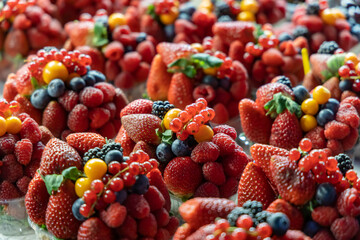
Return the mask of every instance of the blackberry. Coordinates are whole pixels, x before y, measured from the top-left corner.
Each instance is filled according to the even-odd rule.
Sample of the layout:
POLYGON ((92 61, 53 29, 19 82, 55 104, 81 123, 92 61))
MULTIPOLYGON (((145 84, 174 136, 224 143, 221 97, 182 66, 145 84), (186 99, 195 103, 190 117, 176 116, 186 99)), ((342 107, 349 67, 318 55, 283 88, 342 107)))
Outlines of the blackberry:
POLYGON ((215 6, 215 13, 218 18, 225 15, 231 16, 232 15, 230 6, 224 1, 222 1, 218 2, 215 6))
POLYGON ((123 152, 123 150, 120 143, 114 142, 113 140, 109 140, 102 148, 102 150, 105 156, 106 154, 107 153, 112 150, 118 150, 122 152, 123 152))
POLYGON ((334 54, 334 53, 339 47, 339 45, 334 41, 324 41, 320 46, 317 53, 324 54, 334 54))
POLYGON ((230 225, 232 226, 236 226, 236 222, 238 218, 242 215, 248 215, 254 218, 254 214, 252 213, 251 209, 246 209, 242 207, 237 207, 234 209, 228 214, 227 219, 230 225))
POLYGON ((338 162, 338 166, 343 175, 344 177, 346 173, 349 170, 354 168, 351 160, 349 156, 345 154, 342 153, 336 156, 335 157, 335 158, 338 162))
POLYGON ((298 37, 302 36, 308 39, 310 38, 310 34, 308 30, 305 26, 298 26, 294 29, 293 34, 294 39, 296 39, 298 37))
POLYGON ((244 203, 242 207, 246 209, 251 209, 249 210, 253 213, 254 217, 257 213, 262 211, 263 210, 263 206, 261 202, 255 201, 248 201, 244 203))
POLYGON ((318 15, 320 10, 320 7, 318 3, 316 2, 312 2, 314 3, 310 3, 307 5, 306 12, 309 15, 318 15))
POLYGON ((288 77, 284 76, 279 76, 276 82, 279 83, 283 84, 287 86, 291 89, 292 89, 292 85, 290 79, 288 77))
POLYGON ((261 223, 266 222, 268 217, 272 214, 271 213, 267 211, 263 211, 259 212, 255 215, 254 220, 254 225, 256 226, 261 223))
POLYGON ((95 148, 89 150, 84 154, 83 161, 86 162, 93 158, 97 158, 101 157, 103 153, 101 149, 99 147, 95 147, 95 148))
POLYGON ((162 119, 163 119, 166 113, 171 109, 175 107, 172 103, 171 105, 168 101, 156 101, 153 103, 152 110, 152 114, 156 115, 157 116, 162 119))
POLYGON ((104 160, 107 153, 112 150, 118 150, 122 152, 123 152, 123 150, 120 143, 115 142, 112 140, 108 140, 108 141, 101 149, 98 147, 91 149, 87 152, 84 154, 83 161, 86 162, 91 159, 94 158, 99 158, 104 160))

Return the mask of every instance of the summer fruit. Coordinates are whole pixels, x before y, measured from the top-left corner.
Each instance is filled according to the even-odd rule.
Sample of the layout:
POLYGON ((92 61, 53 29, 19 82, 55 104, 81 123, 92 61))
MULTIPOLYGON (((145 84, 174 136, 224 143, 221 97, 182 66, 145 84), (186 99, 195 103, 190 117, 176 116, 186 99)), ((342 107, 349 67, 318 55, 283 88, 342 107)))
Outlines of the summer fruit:
POLYGON ((76 149, 80 154, 84 154, 85 153, 89 150, 93 148, 97 147, 101 148, 106 142, 105 137, 104 139, 101 135, 94 133, 72 133, 74 134, 69 134, 66 138, 67 143, 72 147, 76 149))
POLYGON ((179 108, 183 109, 194 101, 192 97, 193 87, 191 81, 187 76, 182 73, 177 73, 172 76, 168 92, 168 98, 169 102, 179 108))
POLYGON ((303 226, 304 222, 304 219, 302 213, 295 207, 290 204, 286 201, 282 199, 277 199, 270 204, 266 210, 266 211, 275 213, 276 212, 281 212, 285 214, 286 214, 290 221, 290 228, 292 229, 296 229, 301 230, 303 226))
POLYGON ((253 36, 252 32, 254 31, 254 26, 252 23, 246 22, 219 22, 214 25, 213 30, 214 34, 220 37, 225 44, 230 45, 233 41, 238 40, 243 43, 245 44, 245 43, 253 41, 253 36))
POLYGON ((150 114, 152 110, 152 108, 153 102, 149 100, 143 99, 139 99, 130 103, 124 108, 121 110, 120 117, 122 117, 126 115, 137 114, 150 114))
POLYGON ((164 42, 157 45, 157 51, 161 56, 162 59, 166 66, 180 58, 185 58, 197 52, 189 45, 185 44, 178 44, 168 43, 164 42))

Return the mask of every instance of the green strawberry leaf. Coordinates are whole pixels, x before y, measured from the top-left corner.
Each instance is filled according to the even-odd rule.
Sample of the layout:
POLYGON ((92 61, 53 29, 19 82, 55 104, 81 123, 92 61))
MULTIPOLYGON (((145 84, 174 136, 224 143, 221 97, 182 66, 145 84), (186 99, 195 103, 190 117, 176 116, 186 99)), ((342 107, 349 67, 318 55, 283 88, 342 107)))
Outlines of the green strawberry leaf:
POLYGON ((71 166, 73 167, 70 167, 62 171, 62 175, 64 178, 65 179, 69 179, 73 181, 76 181, 81 175, 82 177, 82 173, 74 166, 71 166))
POLYGON ((289 97, 286 96, 281 93, 276 93, 273 97, 273 99, 266 103, 264 107, 264 109, 268 111, 265 115, 270 115, 270 117, 274 119, 275 118, 285 110, 287 109, 290 113, 294 114, 299 118, 300 118, 302 114, 301 107, 299 104, 294 101, 289 97))
POLYGON ((147 13, 149 15, 154 19, 158 21, 159 19, 159 18, 155 11, 155 5, 153 4, 151 4, 148 6, 147 13))
POLYGON ((254 34, 253 32, 255 38, 257 39, 262 35, 264 34, 264 30, 263 30, 261 25, 259 24, 255 24, 255 29, 254 34))
POLYGON ((108 37, 107 27, 103 24, 100 22, 95 22, 94 31, 93 45, 97 47, 99 47, 103 46, 109 42, 108 37))
POLYGON ((38 82, 36 78, 35 77, 31 77, 31 83, 34 89, 38 89, 41 88, 41 87, 38 82))
POLYGON ((57 191, 61 185, 64 180, 64 179, 63 175, 53 174, 51 175, 41 176, 44 182, 45 182, 46 188, 50 196, 52 193, 52 191, 57 191))
POLYGON ((162 142, 166 143, 170 145, 172 144, 174 140, 173 139, 173 132, 170 130, 166 130, 162 135, 162 142))
POLYGON ((187 77, 191 78, 194 78, 197 72, 194 66, 190 65, 189 65, 187 66, 186 66, 184 70, 181 72, 184 73, 187 77))
POLYGON ((169 66, 167 66, 168 68, 177 67, 184 68, 191 63, 190 62, 188 59, 182 58, 180 58, 178 59, 173 62, 167 65, 169 66))

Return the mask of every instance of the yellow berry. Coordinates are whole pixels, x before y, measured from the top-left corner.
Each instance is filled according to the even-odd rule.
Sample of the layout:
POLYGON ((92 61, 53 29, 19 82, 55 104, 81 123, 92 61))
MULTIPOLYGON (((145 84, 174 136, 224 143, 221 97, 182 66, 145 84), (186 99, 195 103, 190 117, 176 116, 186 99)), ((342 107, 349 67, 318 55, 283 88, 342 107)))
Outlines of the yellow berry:
POLYGON ((19 133, 21 129, 22 124, 21 120, 17 117, 13 116, 9 116, 11 117, 6 118, 6 130, 8 133, 15 134, 19 133))
POLYGON ((328 8, 324 10, 323 10, 321 14, 321 17, 322 19, 325 23, 330 25, 334 25, 337 19, 345 19, 345 15, 339 10, 334 8, 328 8))
POLYGON ((255 16, 252 12, 248 11, 242 11, 244 12, 240 12, 237 16, 237 20, 240 21, 249 21, 254 22, 256 20, 255 16))
POLYGON ((79 198, 82 197, 85 191, 90 190, 91 184, 92 181, 88 178, 78 178, 75 183, 75 192, 76 194, 79 198))
POLYGON ((259 5, 257 1, 255 0, 243 0, 240 5, 240 9, 243 11, 248 11, 255 14, 256 13, 257 13, 259 9, 259 5))
POLYGON ((196 50, 200 53, 204 52, 204 48, 203 48, 202 44, 198 43, 195 43, 191 44, 191 47, 196 50))
POLYGON ((91 159, 87 162, 86 163, 84 167, 84 171, 86 175, 88 178, 93 180, 96 179, 100 179, 106 174, 107 170, 107 165, 103 160, 96 158, 92 158, 94 159, 91 159))
POLYGON ((318 103, 319 104, 325 104, 331 96, 331 92, 326 88, 322 86, 317 86, 313 91, 313 99, 315 99, 318 103))
POLYGON ((51 62, 47 63, 43 70, 42 76, 45 83, 49 84, 53 79, 57 79, 58 78, 64 81, 66 81, 69 75, 68 71, 65 65, 62 63, 58 61, 49 61, 51 62))
POLYGON ((350 52, 346 54, 345 57, 344 61, 347 62, 347 61, 351 61, 353 62, 355 66, 359 63, 359 59, 357 57, 355 53, 351 52, 350 52))
POLYGON ((203 71, 206 75, 210 75, 214 76, 218 73, 217 72, 218 69, 214 67, 209 67, 211 68, 204 68, 203 71))
POLYGON ((195 134, 194 135, 195 140, 199 143, 202 142, 207 141, 211 141, 213 137, 214 133, 211 127, 207 125, 202 125, 199 129, 199 131, 195 134))
POLYGON ((172 8, 170 12, 168 13, 160 14, 160 20, 163 24, 168 25, 173 24, 177 18, 179 13, 177 9, 178 8, 172 8))
POLYGON ((164 125, 166 129, 170 129, 170 123, 172 119, 176 118, 181 111, 181 110, 177 108, 172 108, 174 109, 169 110, 164 117, 163 122, 164 125))
POLYGON ((6 132, 7 127, 6 126, 6 122, 5 118, 1 117, 0 118, 0 136, 3 136, 6 132))
POLYGON ((306 132, 310 131, 311 130, 317 126, 317 121, 315 117, 311 115, 305 115, 301 117, 300 121, 300 125, 303 131, 306 132))
POLYGON ((310 115, 314 115, 318 112, 319 108, 318 102, 311 98, 308 99, 304 100, 301 105, 301 110, 306 114, 310 115))
POLYGON ((121 13, 114 13, 110 15, 108 19, 108 23, 111 30, 114 29, 115 29, 116 26, 126 25, 127 22, 125 16, 121 13))
POLYGON ((213 8, 213 3, 212 5, 211 1, 202 1, 199 5, 199 9, 204 10, 210 12, 211 12, 213 8))

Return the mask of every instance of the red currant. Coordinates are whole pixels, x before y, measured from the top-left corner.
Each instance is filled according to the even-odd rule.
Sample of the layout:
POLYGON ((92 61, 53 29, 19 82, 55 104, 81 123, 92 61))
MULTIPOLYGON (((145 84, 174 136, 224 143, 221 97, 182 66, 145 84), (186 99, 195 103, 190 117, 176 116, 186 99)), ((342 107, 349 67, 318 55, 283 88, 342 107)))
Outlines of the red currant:
POLYGON ((246 230, 245 230, 242 228, 237 228, 232 232, 232 237, 233 235, 234 239, 239 240, 246 240, 247 238, 247 234, 246 230))
POLYGON ((270 225, 267 223, 263 222, 263 223, 258 224, 256 229, 259 234, 262 238, 270 237, 272 233, 272 229, 270 225))
POLYGON ((202 98, 198 98, 195 102, 196 103, 202 102, 205 106, 206 107, 207 107, 207 103, 206 99, 202 98))
POLYGON ((96 191, 90 190, 86 190, 88 191, 85 191, 83 196, 84 198, 85 203, 88 205, 92 205, 97 200, 97 196, 95 192, 96 191))
POLYGON ((170 124, 170 128, 173 132, 177 132, 179 131, 183 128, 183 124, 181 120, 179 119, 181 118, 175 118, 171 120, 170 124))
POLYGON ((205 119, 204 118, 201 114, 198 114, 194 116, 193 121, 196 123, 200 126, 204 124, 205 123, 205 119))
POLYGON ((187 123, 191 118, 190 114, 186 111, 181 111, 179 114, 178 118, 180 119, 182 123, 187 123))
POLYGON ((191 104, 191 105, 186 106, 185 111, 187 111, 191 117, 192 117, 196 115, 196 106, 191 104))
POLYGON ((4 99, 0 99, 0 112, 4 112, 8 110, 9 109, 9 105, 8 102, 4 99))
POLYGON ((94 179, 91 183, 91 189, 97 194, 101 192, 102 190, 103 192, 104 184, 101 180, 97 179, 95 181, 94 179))
POLYGON ((178 139, 184 141, 188 138, 189 134, 187 131, 184 130, 176 133, 178 139))
POLYGON ((105 176, 103 176, 102 181, 104 184, 107 184, 108 182, 112 177, 110 174, 105 174, 105 176))
POLYGON ((346 65, 344 65, 340 67, 338 71, 338 72, 340 76, 341 77, 345 78, 349 77, 350 68, 346 65))
POLYGON ((143 165, 144 173, 146 173, 152 170, 152 167, 151 163, 147 162, 144 162, 143 165))
POLYGON ((225 219, 220 219, 218 220, 217 220, 215 224, 216 226, 215 225, 215 230, 221 230, 226 231, 230 226, 229 222, 225 219))
POLYGON ((190 134, 192 134, 192 135, 197 133, 199 130, 199 124, 198 124, 194 122, 190 122, 186 127, 186 131, 190 134))
POLYGON ((295 148, 294 148, 290 150, 289 155, 290 160, 296 161, 300 159, 301 155, 299 150, 295 148))
POLYGON ((253 225, 253 221, 251 217, 252 216, 246 215, 242 215, 237 219, 236 224, 236 226, 241 228, 248 229, 252 227, 253 225))
POLYGON ((355 70, 355 65, 353 61, 348 60, 348 61, 345 62, 345 65, 349 67, 350 70, 355 70))
POLYGON ((112 179, 109 185, 111 190, 115 192, 121 191, 123 189, 124 185, 123 180, 121 178, 117 177, 113 178, 115 179, 112 179))
POLYGON ((136 180, 135 176, 131 174, 128 171, 123 177, 123 179, 124 185, 128 187, 134 185, 136 180))
POLYGON ((207 108, 207 109, 209 116, 209 120, 211 121, 215 116, 215 111, 211 108, 207 108))
POLYGON ((95 206, 95 209, 100 210, 101 210, 105 209, 108 205, 104 200, 104 199, 102 196, 97 202, 95 206))
POLYGON ((108 166, 108 172, 114 175, 118 173, 121 169, 121 164, 119 162, 115 161, 111 162, 108 166))
POLYGON ((106 190, 104 195, 103 198, 105 202, 106 203, 110 204, 114 202, 116 198, 116 196, 114 192, 110 190, 106 190))
POLYGON ((152 169, 154 169, 158 168, 159 164, 159 163, 155 158, 154 160, 153 158, 149 160, 149 162, 152 166, 152 169))
POLYGON ((312 143, 310 139, 308 138, 304 138, 300 141, 299 146, 302 151, 309 152, 312 148, 312 143))
POLYGON ((129 173, 133 175, 138 175, 140 171, 140 164, 137 162, 132 162, 129 166, 129 173))
POLYGON ((358 179, 356 172, 353 170, 351 169, 347 171, 345 175, 346 179, 347 179, 352 182, 356 181, 357 177, 358 179))
POLYGON ((325 162, 326 170, 331 171, 336 171, 338 168, 338 161, 333 157, 329 157, 325 162))
POLYGON ((360 92, 360 79, 356 79, 354 82, 352 87, 353 91, 358 92, 360 92))
POLYGON ((299 162, 298 166, 301 171, 305 172, 309 172, 313 167, 311 160, 309 156, 305 156, 307 157, 302 158, 299 162))
POLYGON ((91 207, 90 205, 84 204, 80 206, 79 213, 85 217, 88 217, 90 215, 91 207))

